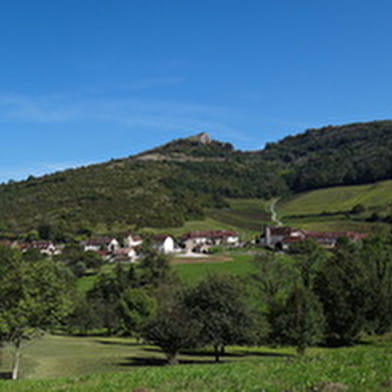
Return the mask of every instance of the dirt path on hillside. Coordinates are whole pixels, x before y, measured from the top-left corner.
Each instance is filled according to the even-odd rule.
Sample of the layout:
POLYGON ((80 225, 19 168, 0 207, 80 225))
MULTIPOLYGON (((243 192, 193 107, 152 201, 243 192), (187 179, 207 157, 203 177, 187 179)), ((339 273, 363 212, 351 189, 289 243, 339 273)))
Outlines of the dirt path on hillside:
POLYGON ((270 205, 271 219, 277 226, 281 226, 284 224, 278 219, 276 209, 276 205, 280 198, 275 198, 277 199, 273 199, 270 205))

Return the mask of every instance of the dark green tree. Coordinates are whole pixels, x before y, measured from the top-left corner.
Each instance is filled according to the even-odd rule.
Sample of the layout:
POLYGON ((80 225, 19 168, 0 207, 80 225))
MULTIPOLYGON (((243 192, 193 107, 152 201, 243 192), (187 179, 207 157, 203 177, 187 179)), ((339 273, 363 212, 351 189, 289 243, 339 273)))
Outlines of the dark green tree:
POLYGON ((141 288, 127 288, 121 296, 119 303, 119 309, 121 320, 121 332, 127 335, 139 337, 144 325, 153 315, 156 309, 156 302, 149 292, 141 288))
POLYGON ((365 268, 361 262, 358 250, 355 246, 348 241, 342 240, 337 246, 334 256, 324 262, 319 271, 315 280, 314 291, 322 303, 324 313, 326 320, 326 340, 329 345, 340 345, 351 344, 357 339, 358 335, 365 326, 366 318, 366 314, 368 307, 368 282, 365 268))
POLYGON ((186 298, 186 305, 188 309, 192 309, 193 318, 197 320, 201 325, 199 340, 201 345, 211 345, 214 350, 215 361, 219 363, 220 357, 224 352, 225 345, 240 344, 255 344, 260 334, 260 329, 263 326, 257 322, 261 321, 256 315, 249 303, 248 299, 243 294, 243 287, 240 281, 234 277, 229 275, 210 275, 190 291, 186 298))
POLYGON ((295 286, 291 291, 285 303, 276 318, 275 325, 280 330, 276 333, 280 338, 280 343, 295 345, 299 354, 304 354, 307 347, 320 343, 324 337, 325 320, 321 304, 312 291, 305 287, 301 286, 295 286))
POLYGON ((110 335, 118 330, 120 324, 119 303, 122 293, 122 289, 113 275, 105 274, 100 274, 92 289, 88 291, 87 296, 88 302, 96 314, 99 320, 99 324, 101 328, 106 328, 108 336, 110 335))
POLYGON ((191 309, 185 304, 185 289, 177 285, 165 285, 158 288, 157 295, 158 307, 155 316, 146 323, 142 331, 142 335, 145 340, 160 347, 165 354, 169 364, 178 364, 177 357, 182 349, 194 347, 200 343, 199 339, 201 324, 192 317, 191 309))
POLYGON ((161 254, 154 249, 152 247, 148 240, 147 240, 143 246, 142 253, 142 257, 140 265, 141 275, 140 279, 142 285, 150 285, 156 287, 163 282, 169 277, 170 273, 169 261, 166 255, 161 254))
POLYGON ((322 262, 327 256, 325 250, 321 248, 319 244, 312 239, 308 239, 297 242, 290 245, 289 253, 293 256, 296 261, 295 267, 300 273, 303 284, 306 288, 312 288, 313 282, 317 272, 317 270, 322 262))
POLYGON ((364 245, 360 253, 362 262, 366 271, 368 282, 366 286, 368 289, 368 302, 369 300, 367 315, 369 330, 379 334, 384 333, 390 330, 392 326, 392 240, 390 236, 382 236, 374 236, 364 241, 364 245))
POLYGON ((69 314, 65 320, 66 326, 69 334, 75 334, 86 335, 90 330, 101 327, 101 320, 98 313, 94 307, 84 298, 75 298, 74 303, 73 311, 69 314))

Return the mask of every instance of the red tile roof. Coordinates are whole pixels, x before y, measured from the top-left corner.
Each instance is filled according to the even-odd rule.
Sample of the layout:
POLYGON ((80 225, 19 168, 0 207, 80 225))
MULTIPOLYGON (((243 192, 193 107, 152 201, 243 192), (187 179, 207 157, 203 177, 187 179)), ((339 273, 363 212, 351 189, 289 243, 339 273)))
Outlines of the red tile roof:
POLYGON ((152 238, 153 241, 162 242, 165 240, 167 240, 165 239, 171 236, 164 234, 157 234, 159 235, 154 235, 152 238))
POLYGON ((209 230, 211 231, 198 231, 190 232, 185 234, 180 238, 184 239, 203 238, 208 238, 212 239, 221 238, 234 237, 239 235, 235 232, 231 231, 213 230, 209 230))
POLYGON ((290 236, 290 234, 295 230, 290 227, 278 226, 280 227, 269 227, 270 233, 271 235, 280 236, 290 236))

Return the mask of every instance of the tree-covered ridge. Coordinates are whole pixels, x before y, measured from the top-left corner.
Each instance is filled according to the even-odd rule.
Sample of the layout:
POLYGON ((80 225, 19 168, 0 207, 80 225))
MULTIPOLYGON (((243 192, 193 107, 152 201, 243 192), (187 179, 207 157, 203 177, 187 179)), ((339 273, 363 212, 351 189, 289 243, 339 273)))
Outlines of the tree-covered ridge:
POLYGON ((181 226, 185 221, 202 217, 207 207, 219 208, 225 206, 224 198, 268 198, 287 195, 293 192, 335 185, 367 183, 392 177, 392 121, 384 121, 310 130, 302 134, 288 137, 276 143, 268 144, 263 151, 246 152, 235 150, 232 145, 212 140, 205 134, 185 139, 180 139, 138 155, 94 165, 64 171, 38 178, 31 177, 24 181, 0 185, 0 231, 3 237, 27 232, 43 225, 51 225, 57 237, 62 237, 64 233, 85 234, 96 231, 97 226, 109 230, 114 228, 137 229, 144 227, 170 227, 181 226), (157 159, 153 157, 167 157, 171 159, 157 159))
POLYGON ((291 190, 296 191, 310 190, 333 185, 347 185, 368 183, 384 179, 389 179, 392 175, 392 121, 379 121, 367 123, 358 123, 335 127, 330 126, 315 130, 311 129, 301 134, 287 137, 277 143, 268 144, 262 154, 270 160, 283 161, 287 166, 288 170, 285 176, 287 183, 291 190))

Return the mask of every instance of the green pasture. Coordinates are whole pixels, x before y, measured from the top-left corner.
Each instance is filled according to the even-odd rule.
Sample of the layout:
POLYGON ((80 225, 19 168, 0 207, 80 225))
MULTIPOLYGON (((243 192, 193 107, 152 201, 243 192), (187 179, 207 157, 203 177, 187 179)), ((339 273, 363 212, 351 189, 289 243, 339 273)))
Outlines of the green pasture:
POLYGON ((278 204, 279 216, 283 217, 293 215, 302 215, 319 214, 324 212, 333 213, 350 211, 355 205, 360 204, 371 210, 391 210, 392 206, 392 181, 389 180, 367 185, 350 186, 334 187, 307 192, 295 195, 287 199, 283 200, 278 204))
POLYGON ((392 213, 392 181, 383 181, 374 184, 351 186, 334 187, 301 193, 282 200, 278 203, 277 208, 278 217, 284 224, 309 230, 322 231, 347 231, 372 232, 383 229, 386 225, 382 223, 370 223, 365 219, 375 212, 383 216, 392 213), (351 209, 358 204, 362 204, 365 208, 364 212, 358 215, 350 214, 351 209))
MULTIPOLYGON (((186 392, 190 391, 211 392, 277 392, 288 391, 293 392, 320 391, 317 386, 338 383, 346 387, 345 392, 386 392, 391 390, 392 348, 392 340, 390 336, 370 340, 354 347, 331 349, 314 348, 309 350, 304 357, 297 356, 292 348, 271 349, 266 347, 252 348, 230 347, 220 364, 214 363, 210 352, 187 352, 180 355, 180 366, 164 366, 163 357, 159 350, 151 346, 137 344, 134 340, 128 339, 93 337, 85 338, 53 336, 47 336, 27 347, 22 358, 22 380, 17 382, 4 380, 0 382, 0 392, 132 392, 136 390, 142 390, 150 392, 186 392)), ((6 355, 3 364, 3 373, 9 359, 6 355)), ((340 391, 344 389, 325 389, 325 391, 340 391)))

